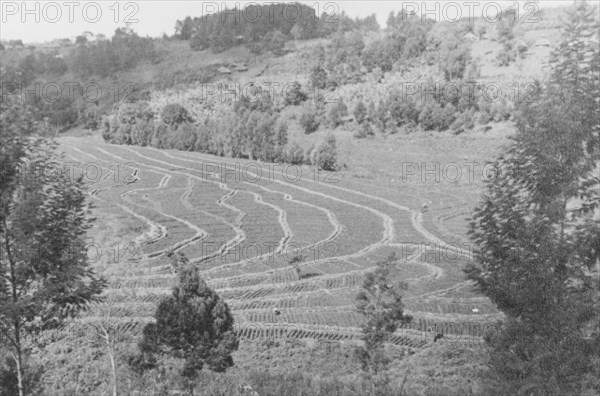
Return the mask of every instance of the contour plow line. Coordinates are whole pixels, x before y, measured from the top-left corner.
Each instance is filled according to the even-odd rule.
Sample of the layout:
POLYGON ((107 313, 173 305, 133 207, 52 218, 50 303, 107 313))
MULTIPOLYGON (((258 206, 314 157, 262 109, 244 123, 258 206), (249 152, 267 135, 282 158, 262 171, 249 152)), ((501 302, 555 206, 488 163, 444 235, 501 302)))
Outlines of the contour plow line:
MULTIPOLYGON (((213 254, 189 260, 193 264, 202 262, 222 254, 225 254, 246 239, 246 234, 241 228, 242 221, 246 214, 242 211, 234 206, 226 203, 225 201, 233 196, 238 190, 229 189, 225 183, 213 182, 220 186, 220 188, 228 191, 228 193, 217 201, 217 204, 238 213, 234 226, 237 234, 235 238, 229 241, 221 247, 218 251, 213 254)), ((167 174, 169 172, 178 174, 198 180, 203 181, 200 177, 176 170, 172 169, 171 170, 147 164, 143 166, 153 169, 155 173, 167 174)), ((97 147, 98 150, 112 157, 125 161, 126 159, 115 154, 110 153, 102 149, 97 147)), ((133 152, 133 150, 127 150, 133 152)))
MULTIPOLYGON (((313 194, 322 196, 331 199, 366 209, 377 214, 381 217, 387 218, 386 229, 391 229, 393 234, 393 224, 390 217, 372 208, 350 202, 302 187, 293 185, 277 180, 272 181, 281 184, 286 184, 294 188, 313 194)), ((386 245, 392 246, 396 245, 389 242, 393 237, 392 233, 392 237, 369 246, 356 253, 345 256, 338 256, 339 259, 357 258, 378 247, 386 245)), ((132 149, 124 148, 130 151, 141 157, 171 166, 176 166, 175 164, 151 158, 143 155, 132 149)), ((185 160, 171 155, 165 152, 155 149, 149 148, 149 150, 155 151, 166 156, 182 161, 198 163, 198 161, 185 160)), ((408 211, 414 214, 409 208, 402 206, 378 197, 372 198, 380 199, 402 210, 408 211)), ((429 263, 428 267, 434 271, 439 276, 443 275, 443 270, 429 263)), ((455 248, 434 237, 435 242, 442 244, 450 249, 455 248)), ((310 266, 319 260, 303 263, 303 266, 310 266)), ((232 264, 227 264, 218 268, 221 269, 232 268, 232 264)), ((179 167, 179 169, 186 169, 198 172, 199 170, 193 168, 183 167, 179 167)), ((350 192, 354 191, 335 186, 330 187, 341 189, 350 192)), ((270 272, 285 271, 288 269, 277 269, 270 272)), ((369 197, 373 197, 363 193, 355 192, 355 193, 369 197)), ((251 277, 256 275, 250 274, 248 275, 243 275, 240 277, 251 277)), ((255 178, 260 176, 257 174, 249 171, 255 178)), ((210 270, 216 270, 214 268, 210 270)))
MULTIPOLYGON (((155 204, 147 207, 151 209, 163 216, 167 217, 184 224, 189 228, 197 232, 194 236, 174 244, 167 248, 144 255, 148 258, 153 258, 158 257, 172 251, 177 251, 187 246, 200 240, 208 235, 206 231, 182 218, 165 213, 158 205, 155 204)), ((157 187, 147 188, 141 188, 133 189, 121 194, 123 198, 132 204, 144 207, 146 206, 136 203, 129 199, 129 195, 137 194, 143 191, 149 191, 161 189, 165 189, 170 181, 171 176, 167 174, 151 170, 149 171, 160 175, 164 175, 157 187)), ((164 226, 160 226, 165 228, 165 233, 168 233, 168 229, 164 226)), ((147 201, 152 202, 152 201, 145 196, 147 201)), ((98 148, 98 150, 103 151, 103 150, 98 148)))
MULTIPOLYGON (((379 247, 387 245, 394 237, 395 232, 392 219, 387 215, 373 208, 357 203, 352 202, 303 187, 297 186, 291 183, 274 179, 272 181, 281 185, 297 189, 313 195, 320 196, 324 198, 339 202, 366 210, 381 218, 383 221, 384 232, 381 240, 368 246, 353 254, 345 256, 340 256, 337 258, 352 258, 359 257, 370 251, 379 247)), ((153 159, 137 152, 129 148, 125 148, 141 157, 171 166, 177 166, 177 165, 164 161, 153 159)), ((149 150, 157 152, 180 161, 199 163, 196 161, 187 160, 173 156, 168 153, 152 148, 148 148, 149 150)), ((186 169, 190 171, 198 172, 197 169, 186 167, 179 167, 182 169, 186 169)), ((246 172, 260 179, 260 175, 250 171, 246 172)))
MULTIPOLYGON (((383 198, 338 186, 326 185, 331 188, 347 192, 352 193, 372 199, 378 200, 398 209, 403 211, 407 211, 412 214, 411 222, 413 227, 424 236, 431 241, 448 249, 464 256, 471 256, 470 252, 450 245, 438 238, 426 230, 422 225, 422 216, 420 212, 413 211, 408 207, 401 205, 383 198)), ((392 232, 392 237, 386 242, 382 241, 382 245, 386 245, 393 246, 398 245, 391 242, 393 240, 394 230, 393 223, 390 217, 381 212, 377 211, 388 218, 392 232)), ((150 150, 159 152, 166 156, 188 162, 198 163, 198 161, 186 160, 156 149, 150 148, 150 150)), ((432 264, 427 266, 437 272, 437 276, 443 275, 443 269, 432 264)), ((283 182, 275 179, 272 181, 282 184, 291 184, 288 182, 283 182)), ((246 172, 254 176, 259 177, 256 173, 246 170, 246 172)), ((181 154, 189 158, 197 157, 195 155, 189 155, 181 154)), ((308 189, 297 186, 292 186, 305 191, 308 189)), ((300 177, 305 181, 311 181, 311 180, 300 177)), ((335 197, 327 196, 333 199, 340 200, 335 197)), ((355 206, 360 206, 367 208, 366 206, 355 204, 355 206)), ((372 207, 368 209, 375 211, 372 207)), ((361 257, 364 253, 357 256, 361 257)), ((202 154, 197 155, 202 157, 202 154)), ((343 258, 348 258, 348 255, 343 258)), ((322 193, 316 193, 322 195, 322 193)))
MULTIPOLYGON (((184 224, 188 227, 196 232, 194 236, 183 241, 174 244, 164 249, 147 254, 142 254, 142 259, 149 259, 161 256, 173 250, 178 250, 188 245, 193 243, 207 235, 205 231, 189 222, 185 220, 168 214, 158 208, 156 204, 148 206, 136 203, 129 198, 130 195, 137 194, 141 192, 157 190, 166 188, 171 178, 167 173, 153 171, 149 171, 164 176, 156 187, 147 187, 131 189, 121 194, 123 200, 131 205, 150 209, 165 217, 167 217, 184 224)), ((154 244, 168 235, 168 228, 158 223, 152 223, 160 229, 157 237, 142 242, 146 245, 154 244)), ((100 162, 108 163, 108 161, 74 147, 69 146, 76 151, 89 156, 100 162)), ((99 151, 107 155, 112 155, 103 149, 96 147, 99 151)), ((153 203, 145 195, 144 197, 147 201, 153 203)))
MULTIPOLYGON (((428 239, 455 251, 464 255, 464 251, 447 244, 440 239, 432 235, 421 226, 421 216, 416 212, 412 211, 408 208, 382 198, 373 196, 352 190, 349 190, 342 187, 334 186, 328 186, 328 187, 352 193, 381 201, 398 209, 409 211, 413 214, 412 220, 413 226, 417 225, 421 227, 414 227, 428 239)), ((276 180, 275 182, 313 194, 322 196, 326 198, 349 204, 353 206, 361 207, 372 212, 383 218, 385 231, 383 240, 366 248, 374 248, 387 244, 394 245, 389 243, 389 239, 385 238, 386 234, 393 236, 393 224, 391 218, 383 213, 363 205, 353 203, 342 199, 301 187, 293 185, 276 180), (388 217, 387 220, 384 216, 388 217)), ((132 149, 126 149, 143 158, 173 166, 173 164, 142 155, 132 149)), ((162 154, 171 157, 180 161, 186 161, 182 159, 157 150, 162 154)), ((347 256, 350 257, 360 255, 365 249, 360 252, 347 256)), ((198 169, 188 168, 183 168, 192 171, 198 172, 198 169)), ((438 290, 431 294, 443 292, 438 290)), ((258 175, 252 172, 248 172, 253 174, 258 177, 258 175)), ((196 163, 198 161, 187 161, 196 163)), ((163 168, 156 167, 158 170, 163 168)), ((438 276, 441 273, 437 272, 438 276)))
POLYGON ((293 236, 293 233, 287 220, 287 212, 280 207, 270 203, 264 201, 261 195, 257 193, 250 191, 246 191, 254 196, 255 202, 270 207, 278 212, 278 220, 279 224, 283 231, 284 235, 281 239, 275 251, 278 255, 286 248, 287 244, 293 236))
MULTIPOLYGON (((263 186, 257 185, 248 182, 240 181, 243 183, 251 185, 260 188, 265 191, 284 195, 284 199, 292 201, 310 207, 312 207, 325 212, 334 227, 333 231, 328 237, 313 244, 312 246, 326 243, 337 237, 340 234, 343 227, 338 221, 335 215, 327 209, 306 202, 293 199, 291 195, 289 194, 274 190, 269 189, 263 186)), ((239 267, 243 267, 250 263, 252 263, 269 257, 272 253, 268 253, 249 259, 247 259, 232 263, 224 264, 203 271, 203 274, 210 276, 211 273, 220 272, 224 270, 230 270, 239 267)), ((281 254, 285 249, 285 245, 281 244, 284 240, 280 242, 280 246, 276 251, 276 253, 281 254)), ((282 226, 285 232, 286 227, 289 229, 290 239, 293 235, 293 234, 286 217, 286 226, 282 226)), ((299 264, 299 266, 305 266, 314 264, 314 262, 306 262, 308 263, 299 264)), ((272 204, 268 204, 281 210, 280 214, 285 212, 283 209, 272 204)), ((211 174, 212 177, 217 178, 218 174, 211 174)), ((289 243, 289 238, 287 238, 284 243, 289 243)))
MULTIPOLYGON (((334 185, 328 182, 327 187, 352 194, 360 195, 364 197, 382 202, 394 208, 411 213, 413 216, 414 221, 412 223, 416 230, 429 240, 436 243, 440 244, 448 249, 465 256, 470 256, 470 252, 461 249, 448 244, 430 233, 421 226, 419 212, 414 211, 407 207, 381 197, 375 196, 358 191, 334 185), (419 217, 415 219, 415 215, 419 217)), ((183 155, 188 158, 207 158, 206 155, 198 153, 183 155)), ((302 176, 301 176, 299 177, 306 182, 315 182, 302 176)), ((246 170, 246 172, 255 176, 258 177, 256 173, 246 170)), ((160 152, 160 150, 152 148, 147 148, 150 150, 160 152)), ((229 163, 231 164, 231 162, 221 159, 222 162, 229 163)), ((163 154, 176 158, 167 153, 163 154)), ((282 181, 274 180, 276 182, 283 183, 282 181)))
MULTIPOLYGON (((129 195, 137 194, 144 192, 162 190, 166 189, 172 176, 167 173, 150 170, 149 171, 159 175, 164 175, 157 187, 147 187, 131 189, 121 194, 122 199, 132 205, 146 208, 154 211, 162 216, 169 218, 186 225, 189 228, 195 231, 195 235, 189 238, 158 251, 142 255, 148 259, 158 257, 171 251, 175 251, 195 242, 206 236, 207 234, 204 230, 191 223, 186 220, 166 213, 154 204, 147 206, 137 203, 130 199, 129 195)), ((165 237, 168 233, 168 228, 162 225, 159 225, 165 237)), ((96 149, 106 155, 111 155, 110 153, 96 146, 96 149)), ((154 243, 155 241, 146 243, 149 244, 154 243)), ((147 201, 151 202, 148 198, 147 201)))
MULTIPOLYGON (((393 220, 387 215, 375 209, 361 204, 355 203, 306 188, 294 185, 290 183, 277 180, 273 180, 273 182, 328 199, 366 210, 383 219, 384 232, 381 240, 365 247, 359 251, 345 256, 339 256, 328 258, 346 259, 362 257, 367 253, 373 250, 386 245, 392 241, 394 237, 394 233, 393 220)), ((191 172, 203 172, 197 169, 182 166, 150 157, 142 154, 128 147, 121 147, 126 150, 142 158, 169 166, 171 172, 179 173, 191 176, 198 179, 201 177, 186 173, 182 173, 180 169, 186 169, 191 172)), ((244 267, 249 263, 254 262, 255 258, 252 259, 224 265, 219 268, 224 269, 230 269, 234 265, 244 267)), ((196 161, 192 161, 174 157, 169 154, 153 148, 147 148, 150 150, 181 161, 199 163, 196 161)), ((308 266, 318 263, 323 260, 315 260, 303 263, 302 267, 308 266)), ((164 171, 167 169, 146 164, 145 165, 164 171)), ((288 268, 272 270, 271 272, 288 271, 288 268)), ((256 177, 260 177, 257 173, 250 172, 256 177)), ((255 275, 249 273, 248 277, 255 276, 255 275)))
MULTIPOLYGON (((148 225, 149 230, 139 235, 134 241, 136 243, 140 245, 152 243, 157 241, 166 237, 166 232, 163 232, 163 227, 144 216, 137 213, 125 205, 102 198, 97 194, 100 192, 109 188, 103 188, 101 189, 95 189, 87 193, 93 199, 107 203, 107 204, 116 206, 125 212, 148 225)), ((71 155, 67 154, 67 156, 77 161, 77 159, 71 155)))
POLYGON ((287 200, 322 211, 327 215, 329 221, 332 225, 334 229, 331 234, 324 239, 316 242, 315 245, 326 243, 331 241, 337 237, 341 233, 343 226, 338 220, 334 213, 327 209, 307 202, 294 199, 292 195, 290 194, 274 190, 268 188, 260 185, 255 185, 267 192, 282 194, 284 195, 284 199, 287 200))

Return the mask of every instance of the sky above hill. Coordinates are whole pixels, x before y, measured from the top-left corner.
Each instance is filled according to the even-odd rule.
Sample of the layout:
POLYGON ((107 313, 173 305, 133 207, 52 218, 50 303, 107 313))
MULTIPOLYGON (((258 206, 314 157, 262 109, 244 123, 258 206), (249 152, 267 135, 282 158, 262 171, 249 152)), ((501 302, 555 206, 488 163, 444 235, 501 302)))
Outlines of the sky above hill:
MULTIPOLYGON (((257 16, 244 13, 245 7, 249 4, 268 4, 272 2, 226 1, 117 1, 61 1, 54 2, 43 1, 0 1, 0 39, 5 40, 21 39, 26 43, 39 43, 58 38, 73 37, 86 31, 111 37, 116 29, 128 23, 139 35, 156 37, 164 34, 173 35, 176 21, 183 19, 187 16, 198 16, 236 6, 240 9, 239 17, 253 19, 257 16)), ((460 14, 464 17, 473 16, 478 17, 487 16, 491 22, 498 16, 496 9, 514 7, 515 1, 502 0, 492 1, 299 1, 316 9, 319 14, 324 13, 338 15, 343 11, 351 17, 364 17, 375 13, 380 26, 384 27, 390 11, 399 11, 403 6, 419 15, 425 12, 431 19, 454 21, 460 14)), ((530 1, 521 1, 519 7, 520 19, 526 18, 536 10, 530 1)), ((562 6, 572 4, 571 0, 538 1, 540 8, 562 6)), ((289 16, 293 21, 295 9, 290 6, 289 16)))

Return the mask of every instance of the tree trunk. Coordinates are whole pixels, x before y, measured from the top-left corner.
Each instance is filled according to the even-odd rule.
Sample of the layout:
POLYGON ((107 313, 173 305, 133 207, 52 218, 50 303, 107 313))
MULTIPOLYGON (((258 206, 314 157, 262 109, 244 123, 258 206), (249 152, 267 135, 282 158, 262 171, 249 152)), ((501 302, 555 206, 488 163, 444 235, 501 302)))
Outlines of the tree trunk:
MULTIPOLYGON (((18 347, 16 349, 16 360, 15 358, 17 368, 17 372, 18 386, 19 396, 24 396, 23 379, 23 371, 22 356, 22 352, 20 347, 20 343, 18 343, 18 347)), ((17 342, 19 342, 19 336, 17 332, 16 340, 17 338, 17 342)))
MULTIPOLYGON (((118 392, 117 391, 117 376, 115 356, 114 345, 114 340, 112 339, 107 326, 102 323, 100 323, 99 327, 103 333, 102 336, 106 344, 109 357, 110 361, 113 380, 113 393, 112 391, 113 396, 117 396, 118 392)), ((108 318, 112 310, 112 304, 109 309, 108 318)))
MULTIPOLYGON (((16 353, 15 361, 17 368, 17 375, 19 396, 24 396, 23 379, 24 376, 22 360, 22 348, 20 336, 20 324, 19 317, 15 316, 13 320, 13 324, 15 332, 14 342, 16 353)), ((19 300, 17 290, 16 266, 12 256, 7 229, 8 231, 8 228, 5 217, 3 220, 3 224, 5 232, 5 247, 10 269, 10 281, 12 292, 12 303, 16 306, 19 300)))
POLYGON ((113 377, 113 396, 117 396, 117 379, 116 366, 114 356, 114 351, 109 346, 109 352, 113 377))

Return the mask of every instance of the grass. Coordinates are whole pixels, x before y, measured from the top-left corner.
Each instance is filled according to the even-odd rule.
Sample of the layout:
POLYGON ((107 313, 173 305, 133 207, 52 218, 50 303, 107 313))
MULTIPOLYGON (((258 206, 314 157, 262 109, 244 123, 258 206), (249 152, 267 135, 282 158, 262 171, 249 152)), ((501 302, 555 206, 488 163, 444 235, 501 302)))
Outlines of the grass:
MULTIPOLYGON (((331 131, 336 135, 339 157, 348 166, 334 175, 334 182, 315 182, 312 168, 301 166, 303 178, 291 184, 276 173, 273 181, 264 178, 255 183, 210 178, 202 164, 249 163, 199 154, 105 145, 96 133, 71 131, 61 139, 63 149, 81 161, 97 161, 106 173, 114 162, 134 161, 140 165, 140 182, 119 186, 110 179, 95 184, 94 213, 99 219, 89 236, 102 245, 137 240, 145 257, 140 261, 100 262, 95 266, 114 282, 106 294, 114 303, 113 318, 137 323, 137 332, 149 320, 159 299, 176 283, 162 252, 177 246, 191 259, 200 259, 209 243, 229 250, 232 254, 197 263, 209 285, 228 301, 237 323, 335 324, 347 339, 332 343, 316 342, 314 332, 302 331, 287 340, 243 341, 234 358, 237 366, 225 374, 203 373, 196 388, 199 395, 242 395, 247 384, 261 395, 374 395, 372 384, 357 374, 360 368, 353 354, 362 318, 353 310, 354 299, 365 273, 392 251, 403 257, 402 243, 426 243, 432 241, 415 227, 414 217, 426 201, 429 205, 421 224, 426 231, 448 243, 467 243, 466 218, 479 200, 484 181, 480 170, 473 179, 462 177, 456 182, 405 174, 406 164, 422 166, 475 163, 481 166, 501 153, 515 129, 510 122, 495 123, 458 136, 448 132, 402 134, 364 139, 359 145, 344 125, 333 130, 325 127, 307 136, 292 118, 300 113, 300 107, 288 107, 282 113, 289 121, 290 141, 298 141, 303 146, 319 141, 331 131), (296 263, 302 278, 289 263, 294 254, 256 258, 252 244, 301 245, 303 261, 296 263), (192 243, 180 245, 198 234, 197 227, 208 234, 192 243), (142 235, 155 238, 154 243, 143 243, 142 235), (281 315, 275 316, 272 308, 281 309, 281 315)), ((449 336, 433 344, 433 331, 457 321, 491 322, 498 312, 466 282, 462 270, 465 260, 402 261, 395 276, 409 285, 404 298, 407 311, 428 331, 397 342, 406 346, 389 346, 389 351, 395 358, 390 387, 381 395, 463 395, 484 393, 478 374, 485 371, 485 351, 477 344, 453 343, 449 336)), ((299 42, 298 50, 279 58, 253 57, 243 47, 212 55, 188 51, 188 43, 166 42, 161 45, 166 56, 160 66, 143 64, 119 77, 126 81, 137 81, 145 88, 159 75, 175 70, 193 71, 226 63, 247 63, 250 71, 226 77, 232 81, 246 82, 265 69, 259 81, 306 81, 311 49, 317 42, 299 42)), ((84 346, 74 354, 72 345, 60 342, 39 356, 47 364, 48 394, 102 394, 107 389, 108 364, 101 346, 84 346)), ((502 69, 493 63, 499 43, 488 39, 475 43, 471 53, 481 63, 481 80, 511 85, 514 74, 526 81, 541 77, 539 65, 548 58, 547 49, 531 47, 528 57, 502 69)), ((160 394, 161 388, 180 388, 174 370, 140 382, 120 360, 122 394, 160 394)), ((82 320, 93 321, 107 314, 107 306, 100 304, 87 311, 82 320)), ((533 28, 524 32, 523 39, 532 43, 549 32, 533 28)), ((370 83, 357 83, 344 92, 361 92, 374 86, 370 83)), ((131 343, 120 348, 124 356, 135 349, 136 334, 131 335, 131 343)), ((354 98, 344 98, 352 110, 354 98)))

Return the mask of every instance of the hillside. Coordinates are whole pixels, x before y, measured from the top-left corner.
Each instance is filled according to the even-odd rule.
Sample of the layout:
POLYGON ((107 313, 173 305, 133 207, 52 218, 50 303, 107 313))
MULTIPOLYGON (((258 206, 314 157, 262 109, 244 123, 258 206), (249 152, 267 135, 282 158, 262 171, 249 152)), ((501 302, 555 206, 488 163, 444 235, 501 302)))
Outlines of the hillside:
MULTIPOLYGON (((286 40, 284 47, 258 53, 251 45, 234 45, 222 51, 190 49, 193 39, 143 39, 125 31, 123 40, 139 40, 152 48, 152 57, 141 57, 133 67, 82 77, 77 51, 95 51, 93 44, 64 48, 47 56, 63 59, 68 67, 62 76, 40 73, 35 81, 95 83, 103 89, 101 99, 89 102, 79 97, 58 110, 53 103, 39 105, 39 117, 61 132, 56 136, 65 162, 75 162, 75 173, 87 175, 87 193, 96 221, 87 236, 95 251, 94 269, 109 280, 104 302, 94 304, 64 330, 47 335, 47 347, 32 354, 44 371, 45 395, 107 394, 111 383, 111 369, 106 348, 94 325, 108 322, 116 342, 120 394, 183 394, 176 372, 177 362, 140 377, 127 363, 162 298, 177 284, 177 270, 172 264, 172 253, 183 253, 230 308, 241 347, 232 355, 236 365, 225 373, 202 372, 196 394, 250 395, 247 385, 263 395, 361 395, 372 391, 370 382, 361 375, 355 348, 361 344, 362 317, 356 311, 355 300, 366 274, 392 252, 399 258, 393 281, 406 283, 402 300, 413 322, 395 332, 386 350, 395 359, 387 372, 395 395, 484 395, 489 356, 484 341, 504 314, 467 279, 463 270, 474 261, 475 246, 468 234, 469 221, 495 168, 488 165, 505 151, 516 131, 515 120, 519 105, 536 94, 536 81, 546 81, 551 54, 561 34, 555 10, 540 26, 512 26, 511 52, 497 30, 478 20, 473 26, 434 24, 424 32, 396 33, 395 29, 352 30, 339 35, 286 40), (436 83, 444 86, 478 84, 476 101, 427 96, 425 85, 436 83), (424 39, 387 66, 386 45, 413 35, 424 39), (486 87, 503 91, 496 101, 480 98, 486 87), (334 166, 319 157, 328 144, 334 149, 334 166), (405 101, 398 99, 407 87, 417 87, 419 92, 405 101), (315 84, 321 65, 329 80, 315 84), (312 131, 306 124, 310 116, 317 125, 312 131), (465 31, 481 32, 466 40, 465 31), (381 68, 368 63, 381 57, 381 68), (97 177, 88 177, 87 168, 93 168, 97 177), (361 121, 359 101, 366 108, 361 121), (518 54, 502 66, 500 60, 518 54), (259 98, 244 105, 244 97, 259 98), (361 56, 351 53, 360 46, 361 56), (272 90, 264 100, 265 87, 272 90)), ((3 50, 2 76, 23 66, 23 58, 43 50, 3 50)))

